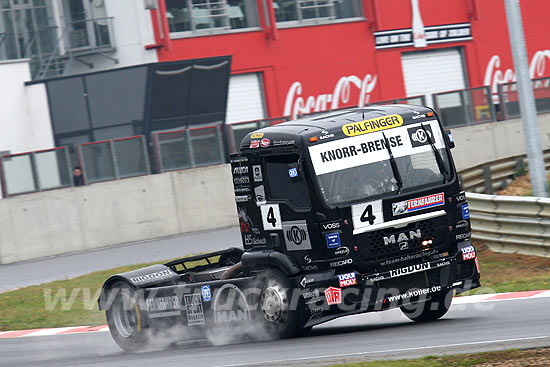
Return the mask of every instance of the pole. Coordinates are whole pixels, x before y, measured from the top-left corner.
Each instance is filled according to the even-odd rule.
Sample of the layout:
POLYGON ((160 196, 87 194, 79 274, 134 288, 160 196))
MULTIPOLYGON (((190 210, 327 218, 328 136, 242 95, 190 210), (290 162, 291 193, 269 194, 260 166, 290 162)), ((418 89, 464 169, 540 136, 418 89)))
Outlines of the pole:
POLYGON ((520 4, 519 0, 504 0, 505 2, 509 34, 515 69, 520 109, 522 118, 526 149, 529 165, 529 170, 533 192, 533 196, 544 197, 548 196, 546 176, 541 144, 539 137, 539 128, 538 124, 532 83, 530 78, 521 12, 520 4))

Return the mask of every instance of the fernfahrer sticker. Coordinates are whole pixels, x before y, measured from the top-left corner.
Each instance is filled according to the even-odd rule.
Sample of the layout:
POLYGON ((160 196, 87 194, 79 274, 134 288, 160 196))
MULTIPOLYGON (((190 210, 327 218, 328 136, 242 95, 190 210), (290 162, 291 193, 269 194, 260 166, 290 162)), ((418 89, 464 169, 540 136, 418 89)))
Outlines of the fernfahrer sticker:
POLYGON ((444 193, 439 193, 421 197, 395 203, 392 203, 392 207, 393 215, 395 216, 416 211, 438 206, 444 205, 444 193))

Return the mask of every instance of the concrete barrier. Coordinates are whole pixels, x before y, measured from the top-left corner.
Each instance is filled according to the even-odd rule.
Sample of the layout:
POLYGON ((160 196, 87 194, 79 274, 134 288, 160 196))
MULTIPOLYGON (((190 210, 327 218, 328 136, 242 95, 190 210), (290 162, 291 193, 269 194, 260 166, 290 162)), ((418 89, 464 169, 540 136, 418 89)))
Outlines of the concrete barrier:
MULTIPOLYGON (((524 154, 526 153, 522 121, 521 119, 511 119, 513 120, 500 121, 462 127, 451 128, 456 144, 456 148, 452 151, 457 169, 459 171, 489 162, 497 161, 501 159, 524 154)), ((550 147, 550 113, 538 115, 541 142, 543 149, 550 147)))
POLYGON ((93 184, 86 186, 42 192, 0 200, 0 222, 2 226, 0 233, 0 264, 4 264, 137 241, 168 236, 186 232, 226 227, 238 224, 232 185, 230 165, 219 165, 93 184))

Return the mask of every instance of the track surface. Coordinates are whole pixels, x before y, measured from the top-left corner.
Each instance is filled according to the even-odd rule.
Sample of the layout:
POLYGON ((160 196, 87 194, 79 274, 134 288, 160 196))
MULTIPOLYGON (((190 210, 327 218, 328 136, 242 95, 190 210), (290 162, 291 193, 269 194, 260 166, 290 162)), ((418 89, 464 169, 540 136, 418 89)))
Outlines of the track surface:
POLYGON ((434 323, 416 324, 409 321, 397 310, 353 316, 339 319, 314 328, 310 336, 298 339, 256 342, 214 346, 205 341, 182 343, 172 350, 143 352, 135 354, 122 352, 115 344, 108 332, 8 339, 0 340, 1 366, 26 366, 32 365, 49 366, 191 366, 195 367, 212 366, 307 366, 372 359, 409 358, 436 354, 467 353, 512 348, 550 346, 550 298, 531 299, 454 305, 444 318, 434 323))
POLYGON ((160 261, 187 255, 224 249, 230 247, 242 247, 238 226, 224 229, 193 233, 166 238, 99 249, 85 252, 5 265, 0 265, 0 292, 31 285, 40 284, 56 280, 70 278, 96 271, 137 263, 160 261))

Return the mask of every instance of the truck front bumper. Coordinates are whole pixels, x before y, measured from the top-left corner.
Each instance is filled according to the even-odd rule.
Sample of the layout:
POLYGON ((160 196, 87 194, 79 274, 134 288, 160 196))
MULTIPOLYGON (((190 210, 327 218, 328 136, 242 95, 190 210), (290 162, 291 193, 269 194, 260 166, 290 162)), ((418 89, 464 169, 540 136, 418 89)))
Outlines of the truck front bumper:
POLYGON ((411 303, 429 300, 432 295, 439 293, 455 292, 457 294, 476 288, 480 286, 480 277, 478 261, 474 246, 468 240, 458 243, 457 250, 454 254, 444 253, 437 259, 429 261, 392 269, 375 274, 345 273, 343 277, 347 280, 342 283, 337 273, 333 270, 327 272, 312 274, 297 278, 298 284, 308 284, 302 291, 305 309, 304 316, 304 328, 328 321, 335 318, 347 315, 375 311, 380 311, 411 303))

